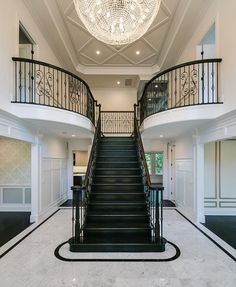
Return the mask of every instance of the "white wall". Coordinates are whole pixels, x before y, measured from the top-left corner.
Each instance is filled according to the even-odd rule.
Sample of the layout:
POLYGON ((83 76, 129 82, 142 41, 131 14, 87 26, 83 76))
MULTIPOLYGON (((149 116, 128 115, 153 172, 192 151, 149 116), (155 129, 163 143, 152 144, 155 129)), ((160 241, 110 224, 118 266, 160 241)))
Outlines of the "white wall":
POLYGON ((67 146, 65 141, 55 138, 47 136, 43 136, 42 141, 42 175, 41 204, 41 208, 40 212, 43 212, 51 207, 49 206, 60 204, 60 202, 67 198, 67 146))
POLYGON ((175 192, 176 204, 178 208, 179 208, 186 214, 193 218, 195 217, 195 207, 194 184, 193 155, 193 139, 191 134, 183 136, 176 139, 174 144, 175 162, 175 179, 174 177, 175 185, 175 192))
POLYGON ((133 111, 134 109, 134 105, 137 101, 137 90, 133 88, 112 88, 106 89, 99 88, 95 89, 92 89, 92 92, 95 98, 101 106, 103 111, 133 111))
POLYGON ((34 58, 40 60, 54 64, 59 65, 59 63, 50 47, 44 38, 36 24, 23 3, 23 0, 9 0, 7 1, 1 1, 0 8, 0 32, 1 38, 0 61, 1 65, 0 78, 0 86, 1 108, 8 111, 11 109, 10 102, 12 100, 14 93, 14 89, 13 82, 14 78, 13 69, 13 64, 12 57, 17 57, 19 52, 18 44, 19 42, 19 22, 20 20, 25 27, 36 43, 37 46, 35 56, 34 58))
POLYGON ((224 101, 225 112, 227 112, 236 109, 235 92, 236 94, 235 77, 236 55, 235 51, 236 43, 236 38, 231 36, 233 35, 230 32, 236 24, 235 12, 236 10, 236 0, 227 0, 227 2, 220 0, 214 0, 204 15, 199 21, 195 31, 189 41, 186 45, 184 50, 182 54, 178 60, 178 63, 189 61, 196 59, 196 47, 202 40, 205 35, 213 24, 215 21, 216 25, 216 56, 223 59, 223 60, 220 66, 220 84, 222 100, 224 101))

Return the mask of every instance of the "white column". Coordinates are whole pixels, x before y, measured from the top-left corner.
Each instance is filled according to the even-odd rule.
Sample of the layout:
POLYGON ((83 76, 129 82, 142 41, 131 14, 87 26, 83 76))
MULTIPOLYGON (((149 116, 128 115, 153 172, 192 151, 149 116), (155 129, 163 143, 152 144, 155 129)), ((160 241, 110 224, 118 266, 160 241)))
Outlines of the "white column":
POLYGON ((32 144, 31 149, 31 214, 30 221, 33 222, 38 222, 39 218, 40 209, 41 189, 41 149, 42 151, 41 145, 37 142, 36 144, 32 144))
POLYGON ((200 143, 199 141, 199 137, 196 137, 194 147, 194 174, 193 172, 194 180, 194 216, 196 221, 199 222, 204 223, 205 221, 204 208, 204 144, 200 143))

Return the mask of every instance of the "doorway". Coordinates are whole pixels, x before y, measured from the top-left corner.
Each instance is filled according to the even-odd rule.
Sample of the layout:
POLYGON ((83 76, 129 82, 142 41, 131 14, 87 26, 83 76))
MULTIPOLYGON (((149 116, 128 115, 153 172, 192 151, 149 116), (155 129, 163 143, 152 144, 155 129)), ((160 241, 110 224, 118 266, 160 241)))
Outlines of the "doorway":
POLYGON ((33 39, 22 24, 20 21, 19 26, 19 57, 22 58, 33 59, 34 57, 34 52, 35 42, 33 39))

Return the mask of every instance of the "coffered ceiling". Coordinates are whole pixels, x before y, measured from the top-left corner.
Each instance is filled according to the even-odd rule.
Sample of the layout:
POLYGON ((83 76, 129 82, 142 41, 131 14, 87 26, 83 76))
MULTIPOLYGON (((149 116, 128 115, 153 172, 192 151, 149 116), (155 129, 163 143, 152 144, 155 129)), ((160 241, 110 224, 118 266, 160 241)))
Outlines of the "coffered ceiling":
POLYGON ((76 12, 74 5, 73 0, 57 0, 58 6, 71 39, 78 59, 78 63, 84 66, 91 67, 128 67, 132 66, 139 67, 150 67, 157 64, 158 57, 167 32, 171 22, 172 16, 175 12, 178 0, 162 0, 161 6, 157 16, 147 33, 143 37, 132 44, 120 47, 116 47, 102 43, 94 38, 86 29, 80 20, 76 12))
MULTIPOLYGON (((73 0, 23 0, 44 36, 64 68, 68 69, 86 79, 90 77, 92 82, 95 82, 91 75, 104 75, 104 77, 98 79, 108 82, 108 78, 115 75, 126 76, 123 80, 133 78, 133 85, 137 86, 136 81, 137 76, 142 80, 148 80, 161 69, 168 67, 175 64, 178 57, 184 48, 199 20, 206 11, 212 0, 162 0, 159 12, 153 23, 145 35, 135 42, 118 48, 110 45, 107 45, 95 39, 86 29, 81 22, 76 12, 74 5, 73 0)), ((100 85, 96 79, 96 86, 100 85)))

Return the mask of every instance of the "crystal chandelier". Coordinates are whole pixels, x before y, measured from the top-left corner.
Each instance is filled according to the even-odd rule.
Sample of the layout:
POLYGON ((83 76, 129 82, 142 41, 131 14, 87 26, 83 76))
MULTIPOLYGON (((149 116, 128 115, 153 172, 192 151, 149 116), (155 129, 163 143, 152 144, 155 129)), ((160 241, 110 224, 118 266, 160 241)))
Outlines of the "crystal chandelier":
POLYGON ((146 32, 154 20, 159 10, 161 0, 74 0, 76 10, 79 17, 87 29, 95 38, 107 44, 118 46, 131 43, 143 36, 146 32))

